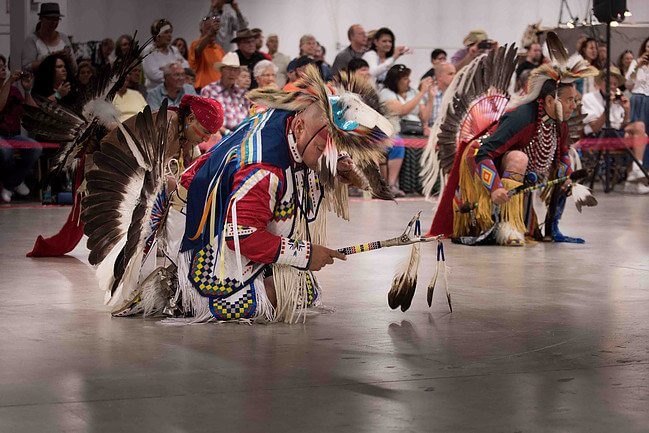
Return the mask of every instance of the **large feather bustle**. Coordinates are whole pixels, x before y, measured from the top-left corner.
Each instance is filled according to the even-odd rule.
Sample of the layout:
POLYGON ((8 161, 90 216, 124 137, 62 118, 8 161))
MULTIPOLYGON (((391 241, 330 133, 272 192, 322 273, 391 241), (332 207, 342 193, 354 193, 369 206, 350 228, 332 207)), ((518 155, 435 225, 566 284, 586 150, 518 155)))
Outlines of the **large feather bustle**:
POLYGON ((458 71, 444 95, 438 116, 431 130, 428 141, 420 162, 422 169, 421 176, 424 195, 429 198, 437 181, 451 170, 459 141, 471 139, 481 131, 484 122, 475 122, 477 115, 484 114, 484 118, 497 118, 505 111, 505 103, 509 98, 508 87, 516 66, 516 45, 512 44, 501 47, 477 58, 458 71), (481 101, 488 101, 483 108, 481 101))
POLYGON ((142 261, 145 242, 151 234, 149 222, 154 202, 164 185, 164 158, 168 135, 167 105, 165 101, 154 119, 149 107, 137 115, 135 132, 125 128, 117 136, 121 146, 116 146, 108 142, 102 143, 100 150, 95 153, 95 167, 88 174, 88 193, 83 202, 82 218, 85 232, 88 236, 89 260, 91 264, 99 264, 97 271, 100 287, 107 291, 106 302, 114 306, 128 298, 136 288, 142 261))
POLYGON ((393 279, 391 287, 388 293, 388 304, 390 308, 395 309, 400 306, 403 312, 408 311, 415 293, 417 282, 417 275, 420 258, 420 244, 416 243, 412 245, 409 258, 397 271, 393 279))

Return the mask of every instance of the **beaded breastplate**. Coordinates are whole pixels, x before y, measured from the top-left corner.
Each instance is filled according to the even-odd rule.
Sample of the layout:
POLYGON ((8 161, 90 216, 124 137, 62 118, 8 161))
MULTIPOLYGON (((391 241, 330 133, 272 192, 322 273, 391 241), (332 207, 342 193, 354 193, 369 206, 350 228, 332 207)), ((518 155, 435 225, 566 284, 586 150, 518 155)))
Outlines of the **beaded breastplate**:
POLYGON ((557 123, 546 114, 542 112, 543 108, 539 105, 539 119, 537 122, 537 128, 536 133, 529 142, 522 150, 528 157, 529 161, 527 167, 527 172, 534 172, 541 178, 547 178, 552 163, 556 154, 558 143, 558 134, 557 123))

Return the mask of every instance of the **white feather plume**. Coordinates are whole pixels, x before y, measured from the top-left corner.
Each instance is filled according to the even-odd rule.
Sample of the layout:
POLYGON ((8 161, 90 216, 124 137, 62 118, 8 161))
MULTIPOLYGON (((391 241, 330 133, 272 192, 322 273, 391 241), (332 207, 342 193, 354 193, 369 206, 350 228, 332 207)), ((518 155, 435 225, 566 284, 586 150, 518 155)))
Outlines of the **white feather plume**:
POLYGON ((571 187, 572 193, 571 195, 577 209, 581 214, 582 208, 584 206, 592 207, 598 204, 597 200, 594 196, 589 188, 583 185, 577 183, 573 183, 571 187))

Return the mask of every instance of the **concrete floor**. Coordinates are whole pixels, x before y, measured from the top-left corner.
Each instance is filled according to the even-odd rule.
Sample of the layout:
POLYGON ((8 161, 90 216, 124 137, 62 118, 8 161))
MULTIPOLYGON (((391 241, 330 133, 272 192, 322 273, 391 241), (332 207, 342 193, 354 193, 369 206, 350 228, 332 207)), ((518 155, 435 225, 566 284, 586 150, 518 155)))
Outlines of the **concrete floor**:
MULTIPOLYGON (((433 245, 424 246, 418 292, 408 313, 388 309, 386 296, 395 264, 409 252, 395 249, 356 255, 321 272, 326 302, 336 313, 312 317, 305 325, 219 325, 165 326, 152 319, 112 319, 102 308, 102 294, 96 288, 83 246, 68 257, 55 259, 28 259, 23 256, 39 233, 53 234, 65 219, 69 208, 0 208, 0 432, 118 432, 141 431, 172 432, 460 432, 649 432, 649 197, 599 194, 600 206, 578 215, 572 206, 564 216, 564 233, 587 237, 586 245, 538 244, 519 249, 447 245, 455 312, 449 315, 442 291, 437 292, 432 309, 425 304, 426 286, 433 272, 433 245)), ((336 222, 330 226, 331 247, 392 236, 399 232, 416 209, 425 209, 425 226, 431 219, 430 203, 408 200, 396 205, 372 201, 352 203, 353 222, 363 221, 362 227, 336 222)))

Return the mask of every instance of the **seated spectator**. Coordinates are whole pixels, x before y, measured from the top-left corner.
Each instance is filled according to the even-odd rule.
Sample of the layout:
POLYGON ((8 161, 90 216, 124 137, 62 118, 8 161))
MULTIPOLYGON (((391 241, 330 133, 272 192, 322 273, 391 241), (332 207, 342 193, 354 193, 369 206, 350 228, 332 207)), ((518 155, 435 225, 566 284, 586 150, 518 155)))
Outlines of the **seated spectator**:
POLYGON ((116 39, 115 45, 115 49, 111 59, 111 64, 114 64, 116 60, 122 59, 128 53, 129 53, 133 46, 133 39, 131 35, 123 34, 116 39))
POLYGON ((113 40, 109 38, 104 38, 101 42, 95 49, 92 55, 91 60, 92 66, 98 70, 108 65, 111 63, 110 59, 112 55, 115 48, 115 44, 113 40))
MULTIPOLYGON (((396 131, 407 132, 403 130, 406 126, 413 132, 418 128, 423 134, 423 124, 420 114, 423 107, 422 100, 433 84, 432 78, 428 77, 422 80, 419 92, 410 87, 410 80, 411 70, 402 64, 398 64, 391 67, 387 73, 383 88, 378 95, 385 104, 390 113, 388 117, 396 131)), ((403 146, 395 142, 388 155, 387 172, 387 179, 394 196, 402 196, 406 195, 397 186, 399 174, 405 153, 403 146)))
POLYGON ((539 43, 532 43, 527 47, 527 51, 525 60, 518 65, 516 69, 516 77, 517 81, 522 72, 526 70, 533 70, 541 65, 543 56, 541 46, 539 43))
POLYGON ((605 69, 608 62, 606 42, 600 39, 597 43, 597 52, 598 50, 597 58, 594 64, 600 69, 605 69))
POLYGON ((331 65, 328 64, 325 59, 326 51, 325 47, 318 42, 317 41, 317 46, 315 52, 314 58, 315 62, 318 66, 321 72, 321 75, 325 81, 330 81, 333 77, 331 70, 331 65))
POLYGON ((237 31, 248 28, 248 21, 243 15, 236 0, 232 1, 226 0, 212 0, 211 3, 210 15, 214 15, 218 17, 220 21, 220 27, 216 39, 216 43, 226 52, 232 51, 232 45, 231 41, 235 36, 237 31))
POLYGON ((24 182, 26 175, 35 165, 42 151, 35 140, 21 135, 21 119, 23 112, 23 104, 36 105, 30 94, 31 87, 33 82, 31 73, 18 71, 12 72, 7 78, 6 58, 0 54, 0 180, 2 184, 1 200, 8 204, 12 199, 13 195, 26 196, 31 192, 24 182), (13 156, 19 152, 20 158, 16 160, 13 156), (17 87, 19 82, 22 89, 17 87))
MULTIPOLYGON (((584 119, 584 133, 588 136, 596 136, 605 125, 605 97, 609 98, 611 102, 609 116, 611 127, 618 131, 618 136, 630 138, 637 137, 645 140, 637 140, 632 149, 637 159, 642 160, 646 145, 645 124, 641 121, 631 122, 630 113, 631 109, 630 102, 619 90, 619 85, 624 82, 624 78, 617 67, 611 66, 610 86, 611 90, 610 95, 606 95, 606 72, 602 71, 595 80, 598 90, 583 95, 582 102, 582 113, 587 115, 584 119)), ((625 192, 633 192, 643 194, 649 193, 649 187, 637 182, 644 179, 644 175, 636 164, 632 164, 625 185, 625 192)))
POLYGON ((264 39, 262 30, 258 28, 254 28, 250 30, 255 36, 255 41, 256 51, 263 55, 266 60, 272 60, 272 59, 269 54, 268 54, 260 50, 263 46, 264 39))
POLYGON ((136 90, 130 89, 128 86, 128 80, 126 80, 123 86, 117 93, 113 101, 113 104, 117 109, 120 112, 119 121, 123 122, 133 116, 142 111, 147 104, 145 98, 136 90))
POLYGON ((146 88, 143 83, 143 70, 141 65, 136 65, 126 77, 126 83, 128 88, 136 91, 140 93, 144 99, 147 95, 146 88))
POLYGON ((316 58, 319 49, 319 45, 316 39, 313 35, 307 34, 301 37, 299 43, 299 57, 306 56, 314 60, 314 62, 318 67, 323 80, 330 81, 332 77, 330 68, 326 63, 322 61, 318 62, 316 58))
POLYGON ((313 59, 307 56, 303 56, 292 60, 287 67, 287 71, 289 82, 284 86, 283 90, 295 90, 292 84, 294 82, 302 77, 307 65, 314 63, 313 59))
POLYGON ((252 76, 248 68, 244 66, 242 66, 238 77, 236 83, 237 86, 247 92, 250 89, 252 81, 252 76))
POLYGON ((370 73, 370 68, 368 62, 361 58, 351 59, 348 65, 347 70, 350 74, 353 74, 357 76, 374 84, 372 77, 370 73))
POLYGON ((349 28, 347 33, 350 45, 336 55, 332 68, 331 73, 335 75, 341 70, 346 69, 350 60, 353 58, 361 58, 366 50, 368 42, 367 34, 362 26, 358 24, 354 24, 349 28))
MULTIPOLYGON (((632 108, 631 121, 633 122, 640 121, 644 123, 645 127, 645 132, 649 135, 649 38, 646 38, 642 43, 638 52, 638 58, 636 63, 630 73, 628 71, 628 81, 632 83, 631 108, 632 108)), ((649 152, 645 151, 644 162, 644 167, 649 167, 649 152)))
POLYGON ((172 42, 172 45, 176 47, 181 55, 185 60, 188 60, 188 46, 186 40, 183 38, 177 37, 179 38, 175 38, 172 42))
MULTIPOLYGON (((251 74, 256 63, 266 58, 256 49, 256 36, 251 30, 245 29, 237 32, 237 36, 231 41, 237 44, 238 49, 236 51, 237 56, 238 54, 240 66, 247 66, 251 74)), ((252 80, 252 84, 251 88, 256 88, 257 84, 253 76, 252 80)))
POLYGON ((258 83, 258 88, 278 88, 277 81, 276 83, 278 67, 272 62, 267 60, 263 60, 256 64, 253 71, 253 74, 258 83))
POLYGON ((439 48, 435 48, 431 53, 431 63, 432 67, 422 76, 422 79, 429 77, 435 77, 435 67, 440 64, 447 62, 447 54, 445 50, 439 48))
POLYGON ((485 52, 490 48, 486 45, 493 41, 488 40, 487 33, 483 30, 477 29, 469 32, 463 41, 464 48, 458 51, 452 56, 451 61, 458 71, 477 57, 485 52))
POLYGON ((624 90, 631 92, 633 84, 630 79, 630 76, 633 71, 631 69, 635 69, 637 63, 635 60, 633 52, 628 49, 623 51, 618 58, 617 66, 620 70, 621 73, 625 78, 624 90))
POLYGON ((145 85, 148 92, 155 87, 159 86, 164 80, 163 73, 161 68, 177 61, 181 62, 183 68, 189 67, 188 62, 181 55, 176 47, 171 45, 173 29, 172 25, 168 20, 164 19, 155 20, 151 27, 151 33, 155 38, 153 46, 150 47, 142 63, 145 77, 145 85))
POLYGON ((96 75, 95 69, 89 61, 85 60, 86 61, 82 61, 78 64, 77 79, 78 87, 80 94, 84 94, 90 89, 90 85, 96 75))
POLYGON ((68 57, 57 53, 45 57, 40 63, 34 75, 34 82, 32 91, 32 95, 48 99, 53 102, 59 103, 79 113, 81 109, 79 95, 75 77, 68 57))
POLYGON ((290 60, 289 56, 285 54, 278 51, 279 44, 278 35, 272 34, 267 37, 266 41, 266 45, 268 49, 268 53, 271 58, 273 63, 277 66, 277 78, 276 83, 280 88, 284 86, 288 80, 287 73, 287 67, 290 60))
POLYGON ((58 3, 40 3, 39 19, 34 33, 28 36, 23 45, 21 59, 21 64, 24 69, 28 69, 35 72, 42 60, 46 57, 51 54, 60 52, 66 55, 71 66, 72 71, 76 70, 76 61, 73 54, 73 50, 68 36, 56 30, 63 16, 60 12, 60 8, 58 3))
POLYGON ((370 74, 372 78, 376 83, 381 84, 385 79, 387 72, 397 59, 407 52, 407 48, 403 46, 399 46, 395 47, 395 37, 392 31, 388 28, 382 27, 375 32, 369 50, 363 54, 363 59, 370 65, 370 74))
POLYGON ((175 62, 163 67, 163 74, 164 80, 162 84, 149 91, 146 99, 152 110, 158 110, 164 99, 168 99, 168 107, 178 107, 182 98, 185 94, 196 95, 194 87, 185 83, 185 75, 183 65, 179 62, 175 62))
POLYGON ((224 123, 220 132, 224 136, 234 130, 248 115, 249 103, 245 96, 245 91, 237 86, 236 82, 241 70, 238 53, 230 52, 223 57, 222 61, 217 63, 215 66, 221 73, 221 79, 204 87, 201 92, 201 97, 208 97, 216 100, 223 106, 224 112, 224 123))
POLYGON ((435 74, 434 79, 429 91, 424 100, 424 105, 421 118, 428 121, 424 121, 424 134, 428 136, 429 127, 433 126, 437 118, 444 94, 450 85, 456 73, 455 66, 449 62, 438 64, 434 70, 435 74))
POLYGON ((222 48, 216 42, 216 37, 221 24, 218 16, 214 16, 208 15, 201 20, 200 27, 201 37, 191 43, 189 54, 189 63, 191 67, 196 73, 196 78, 195 87, 199 89, 210 83, 217 81, 220 77, 220 73, 213 66, 222 59, 225 54, 222 48))

